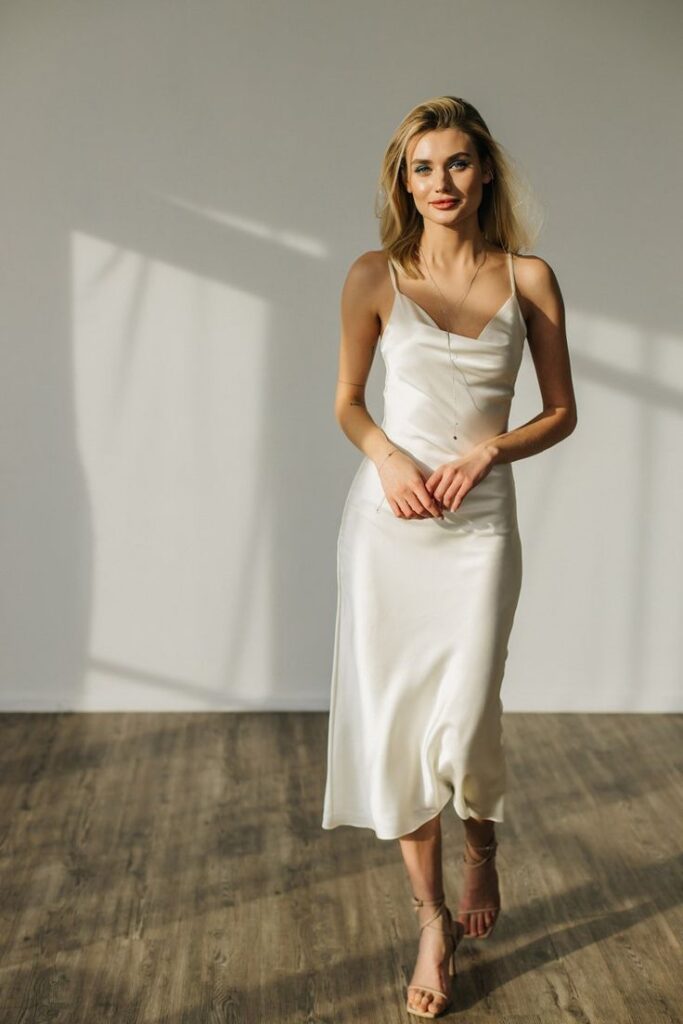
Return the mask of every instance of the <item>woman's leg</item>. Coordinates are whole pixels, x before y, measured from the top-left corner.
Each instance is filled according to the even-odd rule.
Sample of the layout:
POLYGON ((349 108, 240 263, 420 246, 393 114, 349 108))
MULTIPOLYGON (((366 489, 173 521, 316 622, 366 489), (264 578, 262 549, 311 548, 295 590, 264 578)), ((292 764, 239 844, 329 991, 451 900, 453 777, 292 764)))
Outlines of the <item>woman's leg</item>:
MULTIPOLYGON (((494 860, 490 860, 473 869, 464 863, 464 883, 456 919, 464 923, 466 935, 475 935, 484 933, 493 921, 495 916, 494 912, 488 911, 471 914, 464 913, 467 909, 492 905, 499 903, 500 897, 497 872, 494 860)), ((495 840, 495 821, 470 817, 464 821, 468 861, 484 861, 485 854, 472 849, 472 846, 487 846, 495 840)))
MULTIPOLYGON (((412 890, 412 895, 424 900, 437 900, 444 895, 441 852, 441 821, 439 814, 422 827, 398 839, 412 890)), ((450 980, 447 969, 447 957, 453 945, 446 932, 445 914, 442 920, 444 930, 429 925, 421 931, 417 960, 410 984, 416 980, 449 995, 450 980)), ((408 990, 408 1003, 417 1009, 439 1012, 447 1001, 434 993, 413 988, 408 990)), ((416 908, 419 925, 433 917, 439 907, 432 903, 416 908)), ((441 925, 441 921, 437 918, 433 925, 441 925)))

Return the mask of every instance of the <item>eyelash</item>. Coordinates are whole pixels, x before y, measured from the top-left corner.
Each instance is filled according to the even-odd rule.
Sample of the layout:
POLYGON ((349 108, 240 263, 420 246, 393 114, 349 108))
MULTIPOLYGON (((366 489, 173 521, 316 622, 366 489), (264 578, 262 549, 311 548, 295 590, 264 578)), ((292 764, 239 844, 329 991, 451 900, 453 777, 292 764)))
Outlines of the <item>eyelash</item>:
MULTIPOLYGON (((470 162, 462 159, 458 159, 451 161, 451 164, 460 164, 464 167, 470 166, 470 162)), ((423 169, 428 169, 424 165, 420 165, 415 168, 415 173, 419 173, 423 169)))

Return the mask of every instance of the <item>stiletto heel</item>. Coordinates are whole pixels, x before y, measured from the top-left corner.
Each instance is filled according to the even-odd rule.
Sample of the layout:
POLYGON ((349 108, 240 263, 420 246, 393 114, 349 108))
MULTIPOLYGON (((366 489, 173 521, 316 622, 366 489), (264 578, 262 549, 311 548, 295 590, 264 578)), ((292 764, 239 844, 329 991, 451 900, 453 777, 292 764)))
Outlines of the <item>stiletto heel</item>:
MULTIPOLYGON (((460 922, 453 919, 449 908, 445 905, 443 896, 435 900, 424 900, 412 896, 413 906, 416 912, 424 905, 433 904, 437 906, 435 914, 420 925, 420 934, 426 926, 436 927, 449 937, 452 943, 452 947, 448 959, 448 972, 449 978, 454 979, 456 975, 455 953, 464 933, 464 925, 460 922), (439 919, 440 924, 432 924, 439 919)), ((434 1018, 442 1015, 452 1005, 452 999, 450 995, 438 989, 418 983, 413 983, 408 986, 408 990, 417 989, 438 995, 447 1000, 446 1004, 437 1012, 431 1012, 412 1008, 406 1000, 406 1009, 408 1013, 421 1017, 434 1018)))
MULTIPOLYGON (((463 937, 480 940, 490 936, 497 922, 501 907, 500 908, 500 898, 497 904, 490 906, 465 910, 464 908, 458 908, 458 917, 467 916, 477 913, 490 912, 495 915, 493 920, 485 932, 478 934, 465 932, 463 937)), ((496 839, 486 846, 476 846, 466 839, 466 845, 475 851, 487 851, 485 856, 479 860, 468 860, 465 851, 463 855, 463 861, 469 867, 478 867, 495 859, 498 843, 496 839)))

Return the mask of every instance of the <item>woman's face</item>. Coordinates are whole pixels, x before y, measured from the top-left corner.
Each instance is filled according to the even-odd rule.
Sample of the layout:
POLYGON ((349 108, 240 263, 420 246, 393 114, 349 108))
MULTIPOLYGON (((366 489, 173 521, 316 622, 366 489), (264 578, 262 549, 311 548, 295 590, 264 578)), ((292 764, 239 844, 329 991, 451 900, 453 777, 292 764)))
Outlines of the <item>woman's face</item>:
POLYGON ((418 212, 426 219, 446 225, 462 220, 476 212, 481 202, 484 184, 492 179, 490 172, 481 166, 475 146, 471 138, 459 129, 448 128, 427 132, 411 140, 406 152, 407 172, 406 188, 412 194, 418 212), (451 204, 442 206, 433 205, 440 200, 452 200, 451 204))

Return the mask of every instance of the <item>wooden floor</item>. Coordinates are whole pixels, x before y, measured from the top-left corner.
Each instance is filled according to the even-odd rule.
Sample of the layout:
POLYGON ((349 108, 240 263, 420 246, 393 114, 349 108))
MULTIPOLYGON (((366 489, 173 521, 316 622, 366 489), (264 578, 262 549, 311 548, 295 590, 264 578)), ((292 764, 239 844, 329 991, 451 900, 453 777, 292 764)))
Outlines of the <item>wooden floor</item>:
MULTIPOLYGON (((4 1024, 220 1024, 316 1024, 417 1021, 405 1013, 405 988, 415 960, 417 925, 398 842, 378 840, 368 829, 321 830, 328 715, 319 713, 215 714, 10 714, 0 715, 0 1021, 4 1024)), ((504 719, 509 780, 505 822, 497 826, 503 910, 493 939, 460 946, 455 1003, 443 1019, 508 1024, 680 1024, 683 1012, 681 813, 682 715, 506 715, 504 719)), ((454 904, 460 877, 461 823, 450 807, 443 815, 446 894, 454 904)))

